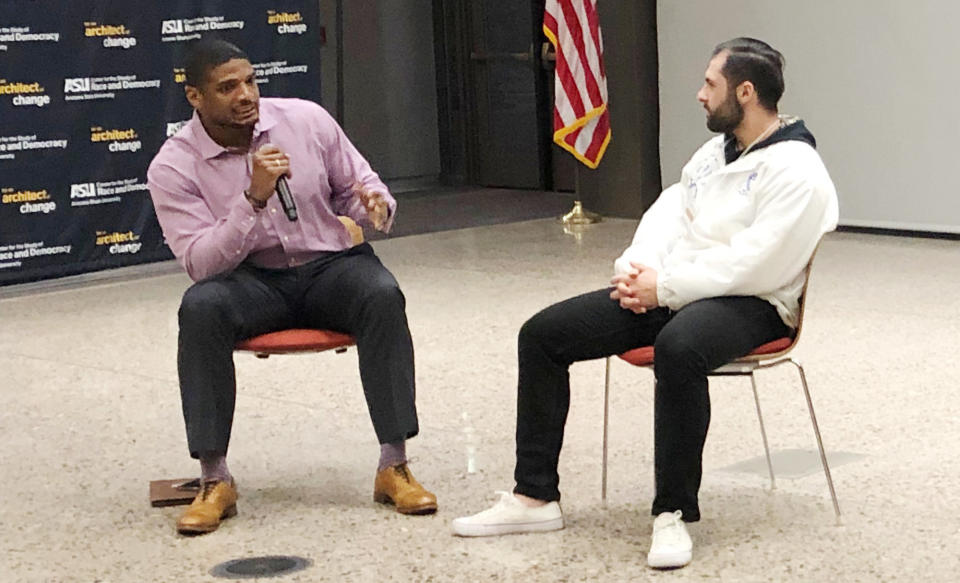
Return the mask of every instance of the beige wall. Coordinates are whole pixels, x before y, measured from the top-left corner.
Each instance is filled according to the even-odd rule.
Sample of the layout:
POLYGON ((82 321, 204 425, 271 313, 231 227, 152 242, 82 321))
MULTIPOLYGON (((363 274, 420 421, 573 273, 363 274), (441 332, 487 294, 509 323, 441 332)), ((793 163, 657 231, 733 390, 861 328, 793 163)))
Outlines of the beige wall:
POLYGON ((716 43, 737 36, 753 36, 766 41, 785 53, 787 90, 780 111, 804 117, 818 141, 819 149, 837 185, 841 204, 841 224, 960 233, 960 195, 951 171, 956 168, 960 122, 956 109, 960 92, 960 40, 956 23, 960 21, 960 3, 953 0, 814 0, 792 1, 756 0, 658 0, 661 117, 661 159, 664 185, 677 181, 682 164, 709 135, 704 126, 704 113, 695 99, 710 52, 716 43))

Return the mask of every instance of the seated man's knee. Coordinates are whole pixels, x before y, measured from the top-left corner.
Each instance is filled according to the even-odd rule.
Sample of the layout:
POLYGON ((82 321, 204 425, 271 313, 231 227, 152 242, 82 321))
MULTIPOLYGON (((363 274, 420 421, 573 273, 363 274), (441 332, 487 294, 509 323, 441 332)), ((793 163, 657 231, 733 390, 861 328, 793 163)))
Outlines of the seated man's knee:
POLYGON ((555 334, 553 322, 545 313, 541 311, 530 318, 522 325, 518 337, 518 341, 521 346, 528 345, 544 345, 548 344, 555 334))
POLYGON ((696 340, 690 333, 673 328, 668 325, 658 335, 654 344, 655 352, 655 369, 659 370, 663 367, 703 368, 705 361, 697 345, 696 340))
POLYGON ((366 289, 363 297, 366 307, 374 310, 388 312, 405 310, 405 297, 399 286, 396 282, 391 281, 389 282, 378 282, 366 289))
POLYGON ((208 321, 212 318, 219 318, 223 316, 225 304, 223 291, 219 282, 212 281, 197 283, 193 285, 184 293, 178 313, 180 325, 208 321))

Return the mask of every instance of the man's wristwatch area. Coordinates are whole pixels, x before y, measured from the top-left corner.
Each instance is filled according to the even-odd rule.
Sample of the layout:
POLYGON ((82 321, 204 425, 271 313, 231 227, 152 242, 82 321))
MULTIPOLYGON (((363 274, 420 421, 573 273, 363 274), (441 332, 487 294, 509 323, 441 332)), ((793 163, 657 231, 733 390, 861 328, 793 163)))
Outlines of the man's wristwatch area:
POLYGON ((267 204, 267 200, 260 200, 252 196, 246 188, 243 192, 244 196, 248 202, 252 205, 254 209, 258 212, 264 209, 267 204))

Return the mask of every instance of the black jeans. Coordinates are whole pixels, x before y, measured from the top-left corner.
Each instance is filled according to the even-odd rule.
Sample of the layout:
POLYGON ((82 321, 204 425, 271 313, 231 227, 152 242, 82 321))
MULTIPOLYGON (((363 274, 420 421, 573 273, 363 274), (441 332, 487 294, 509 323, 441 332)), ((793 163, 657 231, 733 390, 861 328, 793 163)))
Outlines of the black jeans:
POLYGON ((685 521, 699 521, 698 495, 702 471, 702 453, 710 418, 707 373, 767 342, 791 334, 772 304, 755 297, 728 296, 699 300, 674 313, 661 307, 640 316, 622 308, 604 289, 578 296, 548 307, 528 320, 521 329, 518 341, 519 370, 516 445, 515 492, 542 500, 560 500, 558 462, 569 405, 569 367, 573 362, 612 356, 643 345, 655 345, 655 460, 656 494, 652 509, 654 515, 681 509, 685 521))
POLYGON ((328 255, 304 265, 287 269, 266 269, 243 264, 231 272, 198 282, 185 291, 179 311, 180 322, 178 365, 183 412, 191 457, 227 454, 234 412, 236 389, 233 349, 238 340, 290 327, 330 329, 351 334, 356 338, 361 381, 379 443, 397 443, 418 434, 415 398, 413 349, 405 312, 405 299, 394 277, 381 263, 367 243, 328 255))

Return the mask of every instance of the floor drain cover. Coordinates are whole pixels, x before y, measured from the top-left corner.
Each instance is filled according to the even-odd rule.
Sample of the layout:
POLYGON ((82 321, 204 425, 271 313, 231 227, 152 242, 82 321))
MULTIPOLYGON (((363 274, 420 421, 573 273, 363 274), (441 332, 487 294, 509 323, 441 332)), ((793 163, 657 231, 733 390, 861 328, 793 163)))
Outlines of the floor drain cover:
POLYGON ((279 576, 304 569, 312 563, 308 559, 292 556, 266 556, 232 560, 222 563, 214 567, 210 572, 215 577, 231 579, 243 579, 261 577, 272 577, 279 576))

